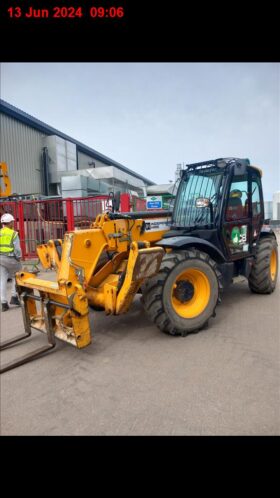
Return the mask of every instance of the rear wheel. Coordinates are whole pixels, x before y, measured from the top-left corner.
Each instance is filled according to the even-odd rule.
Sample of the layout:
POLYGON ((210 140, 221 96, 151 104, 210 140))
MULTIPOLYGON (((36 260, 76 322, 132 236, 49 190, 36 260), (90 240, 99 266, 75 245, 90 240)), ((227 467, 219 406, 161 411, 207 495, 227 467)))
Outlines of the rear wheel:
POLYGON ((216 264, 208 254, 195 249, 191 249, 186 251, 174 252, 165 255, 163 259, 159 273, 154 277, 148 280, 142 288, 144 307, 149 318, 164 332, 174 335, 180 335, 184 336, 191 332, 198 331, 207 323, 210 317, 215 315, 215 309, 220 297, 222 286, 222 278, 216 264))
POLYGON ((260 239, 258 243, 255 261, 248 279, 249 287, 252 292, 262 294, 269 294, 273 292, 276 286, 278 270, 278 259, 277 242, 274 237, 269 236, 260 239))

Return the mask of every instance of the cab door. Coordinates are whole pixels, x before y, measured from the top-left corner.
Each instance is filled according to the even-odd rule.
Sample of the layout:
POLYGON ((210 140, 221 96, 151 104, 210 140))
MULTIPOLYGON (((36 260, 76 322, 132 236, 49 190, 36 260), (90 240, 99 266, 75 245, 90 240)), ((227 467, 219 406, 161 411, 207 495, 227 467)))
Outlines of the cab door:
POLYGON ((250 214, 250 193, 251 183, 248 170, 242 175, 233 175, 229 186, 226 204, 224 214, 224 219, 222 232, 223 234, 223 238, 229 258, 232 260, 243 258, 250 254, 252 241, 252 228, 250 214))
POLYGON ((263 197, 260 173, 256 170, 251 170, 251 189, 252 195, 251 193, 252 203, 251 207, 252 219, 252 244, 254 250, 254 246, 255 247, 260 234, 261 229, 264 221, 264 208, 263 197))

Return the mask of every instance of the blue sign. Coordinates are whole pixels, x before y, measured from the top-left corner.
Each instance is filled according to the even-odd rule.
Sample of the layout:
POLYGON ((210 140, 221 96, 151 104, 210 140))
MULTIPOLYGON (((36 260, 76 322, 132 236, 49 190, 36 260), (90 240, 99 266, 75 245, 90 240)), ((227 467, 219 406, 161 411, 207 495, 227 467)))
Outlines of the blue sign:
POLYGON ((147 201, 147 209, 161 209, 162 205, 161 201, 147 201))

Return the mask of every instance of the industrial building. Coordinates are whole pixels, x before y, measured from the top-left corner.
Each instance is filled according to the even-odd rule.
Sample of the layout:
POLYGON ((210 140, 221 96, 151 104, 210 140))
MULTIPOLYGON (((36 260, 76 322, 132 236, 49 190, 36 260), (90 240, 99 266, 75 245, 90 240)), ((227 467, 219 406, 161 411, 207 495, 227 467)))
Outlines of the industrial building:
POLYGON ((264 213, 265 219, 272 219, 273 217, 273 201, 264 201, 264 213))
POLYGON ((273 194, 273 208, 272 219, 275 220, 280 220, 280 191, 278 191, 273 194))
POLYGON ((272 199, 274 200, 270 201, 265 201, 264 204, 265 218, 274 221, 279 221, 280 219, 280 191, 278 191, 273 194, 272 199))
POLYGON ((63 133, 4 101, 0 99, 0 124, 1 128, 0 161, 7 163, 12 184, 13 193, 20 194, 33 194, 39 196, 85 197, 97 193, 106 193, 113 191, 132 192, 141 196, 146 195, 146 187, 155 183, 148 179, 86 145, 63 133))

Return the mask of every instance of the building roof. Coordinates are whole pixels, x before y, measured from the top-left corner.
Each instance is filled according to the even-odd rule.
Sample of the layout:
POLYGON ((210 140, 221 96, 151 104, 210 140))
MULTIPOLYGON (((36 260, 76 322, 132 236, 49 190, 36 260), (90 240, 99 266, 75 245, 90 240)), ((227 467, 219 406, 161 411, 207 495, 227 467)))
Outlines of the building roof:
POLYGON ((94 158, 110 166, 114 166, 127 173, 131 174, 140 179, 147 185, 154 185, 154 182, 133 171, 119 163, 108 157, 91 148, 71 137, 50 126, 34 117, 21 110, 5 101, 0 98, 0 112, 9 116, 47 135, 56 135, 62 138, 75 144, 77 148, 77 150, 94 158))
POLYGON ((173 182, 171 183, 165 184, 161 184, 150 186, 147 187, 147 194, 150 195, 155 195, 168 194, 175 195, 176 193, 175 183, 173 182))

